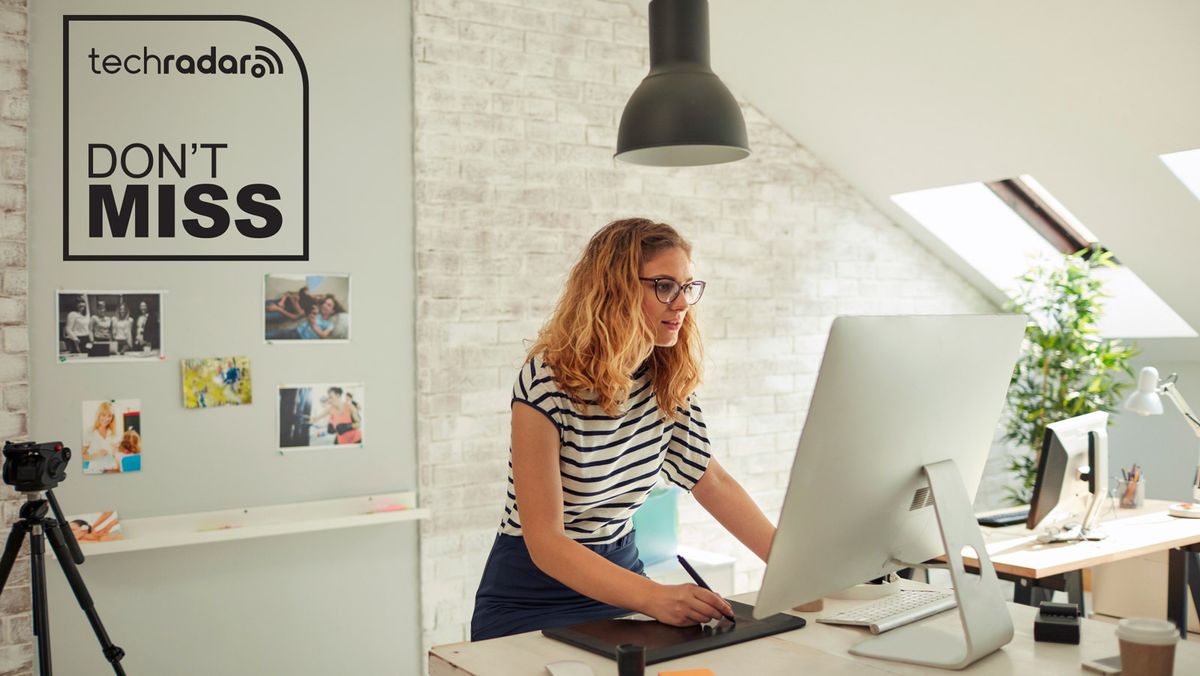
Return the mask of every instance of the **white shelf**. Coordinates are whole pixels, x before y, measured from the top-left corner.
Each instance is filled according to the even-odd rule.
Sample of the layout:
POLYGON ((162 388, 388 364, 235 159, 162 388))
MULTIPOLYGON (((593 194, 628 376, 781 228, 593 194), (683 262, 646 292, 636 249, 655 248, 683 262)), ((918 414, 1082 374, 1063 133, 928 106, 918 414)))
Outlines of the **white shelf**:
POLYGON ((415 492, 409 491, 337 499, 122 520, 121 527, 125 539, 99 542, 80 542, 85 557, 141 550, 230 541, 295 533, 357 527, 424 519, 430 516, 429 509, 417 509, 415 492), (395 511, 374 511, 383 505, 399 505, 406 509, 395 511))

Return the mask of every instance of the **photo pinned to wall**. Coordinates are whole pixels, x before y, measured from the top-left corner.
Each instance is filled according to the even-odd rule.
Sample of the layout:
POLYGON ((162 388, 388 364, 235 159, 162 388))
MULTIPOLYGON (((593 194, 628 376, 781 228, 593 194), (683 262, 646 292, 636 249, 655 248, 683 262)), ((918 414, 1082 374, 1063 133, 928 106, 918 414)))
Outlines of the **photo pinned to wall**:
POLYGON ((94 542, 120 540, 124 539, 118 513, 114 510, 105 512, 85 514, 67 517, 68 524, 77 541, 82 542, 94 542))
POLYGON ((264 276, 264 337, 267 343, 283 342, 314 343, 346 342, 350 340, 350 274, 269 274, 264 276))
POLYGON ((334 383, 336 384, 280 385, 279 390, 279 445, 281 452, 335 448, 360 447, 364 444, 365 389, 362 383, 334 383))
POLYGON ((142 437, 140 400, 133 399, 86 401, 82 402, 82 442, 80 446, 83 474, 123 473, 140 471, 142 466, 142 437))
POLYGON ((244 356, 188 359, 181 360, 183 401, 186 409, 207 408, 226 405, 242 405, 252 403, 252 390, 249 358, 244 356))
POLYGON ((162 291, 61 291, 56 291, 56 305, 58 321, 57 352, 60 363, 104 361, 160 361, 165 359, 162 347, 162 291))

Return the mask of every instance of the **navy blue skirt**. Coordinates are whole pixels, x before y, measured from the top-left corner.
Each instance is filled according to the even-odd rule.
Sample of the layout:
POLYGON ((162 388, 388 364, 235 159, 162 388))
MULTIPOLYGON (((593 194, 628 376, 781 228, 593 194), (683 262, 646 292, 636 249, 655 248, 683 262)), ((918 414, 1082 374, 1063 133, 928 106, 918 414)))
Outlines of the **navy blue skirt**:
MULTIPOLYGON (((471 627, 471 640, 475 641, 627 614, 631 611, 606 604, 581 594, 541 571, 531 559, 523 537, 498 534, 488 557, 477 593, 471 627)), ((639 558, 633 531, 612 544, 585 546, 615 564, 638 574, 644 574, 644 567, 639 558)))

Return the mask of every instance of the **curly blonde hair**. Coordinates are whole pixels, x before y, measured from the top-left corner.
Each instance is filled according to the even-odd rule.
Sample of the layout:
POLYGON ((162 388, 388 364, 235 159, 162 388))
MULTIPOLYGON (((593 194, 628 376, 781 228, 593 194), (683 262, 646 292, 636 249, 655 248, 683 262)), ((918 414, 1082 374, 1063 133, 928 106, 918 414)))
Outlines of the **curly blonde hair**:
POLYGON ((642 218, 613 221, 593 235, 569 275, 566 286, 550 319, 544 324, 528 354, 529 359, 539 356, 552 368, 559 387, 577 402, 592 402, 613 417, 632 389, 632 374, 645 363, 651 370, 653 390, 660 410, 672 417, 687 406, 687 399, 700 383, 703 350, 693 309, 686 314, 674 346, 656 347, 654 329, 641 310, 643 291, 639 276, 642 265, 666 250, 678 248, 690 257, 692 247, 672 226, 642 218))

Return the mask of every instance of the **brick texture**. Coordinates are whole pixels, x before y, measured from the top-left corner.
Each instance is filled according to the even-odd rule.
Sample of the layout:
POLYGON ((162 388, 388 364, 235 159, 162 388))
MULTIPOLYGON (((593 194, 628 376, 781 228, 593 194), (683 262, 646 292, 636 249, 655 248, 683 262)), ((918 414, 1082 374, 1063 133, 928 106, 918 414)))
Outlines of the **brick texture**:
MULTIPOLYGON (((467 639, 475 588, 502 512, 506 481, 510 391, 525 348, 552 308, 574 258, 595 229, 616 218, 644 216, 671 223, 693 242, 697 276, 709 282, 704 301, 697 308, 707 349, 706 379, 700 392, 716 455, 772 518, 777 518, 831 320, 836 314, 971 313, 994 311, 989 302, 747 101, 742 101, 753 154, 748 160, 724 166, 668 170, 616 164, 612 156, 621 108, 648 68, 646 23, 624 0, 416 0, 414 6, 418 392, 418 447, 421 499, 434 516, 422 525, 421 561, 423 636, 426 646, 467 639)), ((757 587, 763 566, 688 497, 681 506, 682 541, 737 556, 739 592, 757 587)))
MULTIPOLYGON (((3 402, 0 412, 0 441, 23 438, 27 433, 28 401, 27 251, 26 200, 26 168, 28 105, 27 69, 28 65, 27 9, 25 0, 6 0, 0 8, 0 279, 0 373, 0 392, 3 402)), ((23 676, 32 673, 34 651, 31 634, 29 570, 27 556, 23 554, 16 564, 0 599, 0 676, 23 676)), ((0 487, 0 526, 6 533, 23 501, 6 484, 0 487)))

